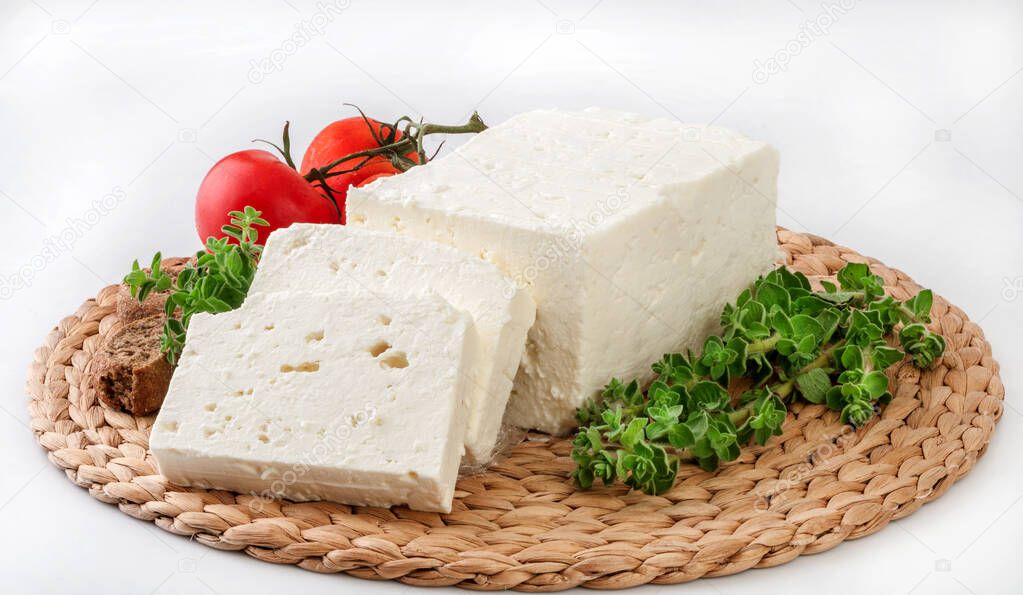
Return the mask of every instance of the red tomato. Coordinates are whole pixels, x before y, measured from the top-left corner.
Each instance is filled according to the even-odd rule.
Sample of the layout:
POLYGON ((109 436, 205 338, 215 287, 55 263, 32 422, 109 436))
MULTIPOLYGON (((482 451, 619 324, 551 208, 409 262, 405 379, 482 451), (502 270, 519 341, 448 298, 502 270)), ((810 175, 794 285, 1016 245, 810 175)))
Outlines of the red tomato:
MULTIPOLYGON (((305 175, 313 168, 321 168, 340 158, 358 152, 381 146, 374 137, 374 133, 382 138, 387 136, 388 131, 381 122, 369 118, 369 123, 359 116, 335 121, 323 129, 313 140, 305 152, 301 164, 300 171, 305 175)), ((354 186, 358 187, 380 177, 401 173, 384 157, 375 157, 356 171, 328 178, 328 182, 342 211, 342 223, 344 223, 344 205, 349 187, 354 186)), ((354 159, 339 165, 332 169, 339 170, 350 169, 360 163, 362 159, 354 159)), ((394 140, 399 140, 402 136, 399 130, 394 140)), ((416 160, 415 152, 408 155, 411 159, 416 160)))
POLYGON ((200 186, 196 201, 196 227, 202 243, 210 236, 223 237, 221 227, 230 222, 229 211, 242 209, 248 205, 262 212, 262 217, 270 224, 269 228, 259 228, 261 244, 274 229, 287 227, 296 222, 339 224, 339 215, 332 203, 296 171, 267 151, 254 149, 233 153, 218 161, 209 171, 200 186))

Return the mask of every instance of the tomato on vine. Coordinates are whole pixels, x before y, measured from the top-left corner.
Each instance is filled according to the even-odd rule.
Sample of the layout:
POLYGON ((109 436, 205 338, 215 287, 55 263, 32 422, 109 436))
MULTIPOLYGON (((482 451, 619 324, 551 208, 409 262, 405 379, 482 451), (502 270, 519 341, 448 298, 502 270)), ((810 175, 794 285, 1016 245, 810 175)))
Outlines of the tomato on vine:
POLYGON ((336 205, 297 172, 268 151, 251 149, 230 154, 218 161, 209 171, 199 187, 195 207, 196 227, 201 240, 205 242, 208 237, 222 237, 222 227, 230 223, 229 212, 242 210, 249 205, 262 212, 271 225, 266 235, 278 228, 287 227, 296 222, 315 223, 340 223, 341 218, 336 205))
POLYGON ((335 121, 320 131, 306 150, 299 168, 291 156, 289 122, 284 125, 282 145, 262 140, 280 152, 281 159, 264 150, 244 150, 224 157, 211 168, 200 186, 196 201, 196 227, 201 240, 221 235, 222 228, 230 223, 227 213, 249 206, 263 212, 271 223, 270 231, 297 223, 345 223, 345 202, 350 188, 405 171, 429 160, 423 148, 423 137, 432 133, 452 134, 477 133, 487 128, 475 112, 466 124, 458 126, 436 125, 413 120, 405 116, 390 124, 371 119, 359 110, 360 115, 335 121))
MULTIPOLYGON (((340 170, 337 174, 326 179, 342 214, 342 223, 344 223, 345 204, 349 188, 358 187, 378 178, 393 175, 401 172, 386 155, 370 156, 366 158, 352 158, 347 156, 390 145, 402 138, 402 132, 395 127, 366 117, 355 116, 336 121, 325 127, 311 142, 302 159, 300 170, 307 177, 314 168, 321 171, 340 170), (331 169, 330 164, 337 164, 331 169)), ((405 156, 418 163, 416 154, 412 152, 405 156)))

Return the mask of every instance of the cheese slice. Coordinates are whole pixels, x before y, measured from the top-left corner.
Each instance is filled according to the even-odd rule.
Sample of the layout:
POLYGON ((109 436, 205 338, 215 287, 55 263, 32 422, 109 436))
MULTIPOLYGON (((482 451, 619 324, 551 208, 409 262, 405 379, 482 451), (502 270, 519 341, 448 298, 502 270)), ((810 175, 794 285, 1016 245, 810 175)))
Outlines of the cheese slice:
POLYGON ((347 201, 348 224, 451 244, 469 254, 483 255, 532 294, 538 313, 506 413, 506 422, 560 434, 574 428, 576 408, 614 377, 648 379, 652 374, 649 366, 666 352, 695 347, 718 326, 719 309, 776 261, 775 210, 779 154, 768 145, 723 128, 682 123, 593 108, 578 112, 543 110, 521 114, 488 129, 454 151, 427 164, 350 191, 347 201))
POLYGON ((297 224, 276 231, 268 238, 249 296, 285 290, 291 287, 315 288, 319 291, 344 290, 368 291, 386 302, 392 296, 404 296, 435 292, 457 308, 468 312, 474 320, 479 339, 477 351, 471 355, 470 372, 472 379, 465 444, 469 458, 476 463, 487 462, 495 445, 515 375, 522 358, 527 333, 535 318, 535 306, 528 292, 516 285, 492 264, 446 245, 397 235, 333 225, 297 224))
POLYGON ((450 511, 464 437, 472 379, 467 372, 471 355, 479 348, 471 317, 435 295, 379 298, 367 292, 281 292, 250 296, 240 309, 216 315, 198 314, 191 321, 186 344, 149 441, 161 473, 174 484, 228 490, 299 501, 326 500, 359 505, 384 506, 403 504, 421 511, 450 511))

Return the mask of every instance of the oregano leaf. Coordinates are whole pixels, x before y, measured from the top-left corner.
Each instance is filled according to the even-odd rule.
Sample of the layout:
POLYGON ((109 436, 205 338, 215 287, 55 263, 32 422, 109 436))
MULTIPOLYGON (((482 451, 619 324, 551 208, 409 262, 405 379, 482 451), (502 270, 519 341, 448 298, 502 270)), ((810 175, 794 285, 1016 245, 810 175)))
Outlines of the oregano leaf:
POLYGON ((795 381, 801 396, 809 402, 818 404, 825 402, 827 393, 832 385, 831 381, 826 371, 821 368, 815 368, 796 377, 795 381))

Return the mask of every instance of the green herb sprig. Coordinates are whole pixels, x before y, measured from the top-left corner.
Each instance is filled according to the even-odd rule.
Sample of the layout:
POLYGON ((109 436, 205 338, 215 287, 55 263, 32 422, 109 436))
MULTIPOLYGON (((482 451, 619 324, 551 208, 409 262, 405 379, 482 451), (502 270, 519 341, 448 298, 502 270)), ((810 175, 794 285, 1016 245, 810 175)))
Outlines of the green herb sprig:
POLYGON ((270 224, 261 217, 261 212, 247 205, 242 211, 230 211, 230 224, 221 228, 226 237, 206 239, 205 250, 197 252, 194 262, 189 262, 174 279, 161 269, 162 256, 158 251, 154 256, 148 271, 141 268, 137 260, 133 263, 131 272, 123 278, 133 295, 141 304, 153 292, 170 291, 165 306, 167 317, 161 341, 161 347, 171 364, 175 363, 183 348, 187 329, 191 317, 198 312, 218 313, 237 309, 245 299, 254 276, 262 246, 258 243, 259 235, 256 225, 265 227, 270 224))
POLYGON ((628 383, 613 378, 598 399, 591 400, 578 410, 579 430, 573 441, 574 480, 585 489, 598 479, 606 485, 619 481, 650 494, 662 493, 672 487, 681 461, 693 461, 706 470, 716 469, 720 462, 735 460, 751 439, 762 445, 781 432, 788 405, 797 397, 839 411, 843 424, 864 425, 891 396, 884 370, 909 355, 917 367, 926 368, 944 353, 944 338, 926 328, 933 297, 928 289, 902 303, 884 295, 883 282, 866 264, 851 263, 837 273, 838 285, 823 281, 824 291, 813 292, 806 276, 781 267, 760 278, 721 313, 722 334, 706 338, 701 352, 669 353, 653 365, 654 381, 644 390, 636 379, 628 383), (734 400, 728 388, 741 377, 750 385, 734 400), (885 338, 896 331, 901 349, 890 346, 885 338))

